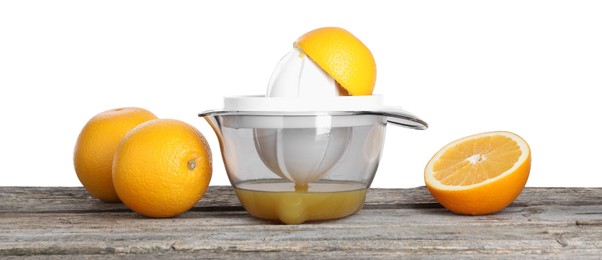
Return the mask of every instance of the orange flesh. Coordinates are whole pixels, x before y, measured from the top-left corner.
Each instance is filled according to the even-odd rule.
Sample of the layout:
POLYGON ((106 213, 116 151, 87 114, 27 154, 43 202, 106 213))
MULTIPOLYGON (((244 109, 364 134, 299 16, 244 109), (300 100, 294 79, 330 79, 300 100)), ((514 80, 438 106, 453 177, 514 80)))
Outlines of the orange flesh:
POLYGON ((486 136, 466 141, 448 149, 438 160, 433 167, 433 177, 440 181, 442 184, 452 186, 465 186, 479 183, 498 176, 513 167, 521 155, 521 150, 517 143, 510 138, 503 136, 486 136))

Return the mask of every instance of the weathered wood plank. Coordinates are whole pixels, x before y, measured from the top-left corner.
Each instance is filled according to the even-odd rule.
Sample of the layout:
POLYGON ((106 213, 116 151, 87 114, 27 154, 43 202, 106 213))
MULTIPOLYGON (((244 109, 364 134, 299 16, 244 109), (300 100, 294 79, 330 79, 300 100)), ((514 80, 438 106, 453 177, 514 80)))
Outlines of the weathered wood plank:
POLYGON ((373 189, 369 192, 365 208, 355 215, 339 220, 290 226, 254 219, 243 210, 230 187, 211 187, 204 198, 190 211, 176 218, 166 219, 151 219, 135 214, 119 203, 104 203, 91 198, 82 188, 38 188, 0 187, 0 256, 89 257, 123 256, 144 257, 176 256, 182 258, 216 257, 249 258, 331 257, 336 258, 365 257, 407 257, 480 258, 484 255, 503 257, 529 257, 564 258, 568 257, 597 258, 602 254, 602 188, 527 188, 510 207, 499 213, 486 216, 461 216, 450 213, 435 203, 424 188, 408 189, 373 189))
MULTIPOLYGON (((63 211, 92 212, 121 211, 129 211, 122 203, 105 203, 92 198, 83 188, 77 187, 0 187, 0 213, 7 212, 59 212, 63 211)), ((527 187, 511 207, 521 207, 555 205, 579 206, 592 205, 601 205, 602 188, 531 188, 527 187)), ((412 207, 419 208, 440 207, 432 198, 424 187, 410 189, 371 189, 367 196, 365 208, 387 208, 412 207)), ((211 186, 203 198, 197 204, 193 210, 201 208, 205 210, 243 210, 231 187, 227 186, 211 186)))

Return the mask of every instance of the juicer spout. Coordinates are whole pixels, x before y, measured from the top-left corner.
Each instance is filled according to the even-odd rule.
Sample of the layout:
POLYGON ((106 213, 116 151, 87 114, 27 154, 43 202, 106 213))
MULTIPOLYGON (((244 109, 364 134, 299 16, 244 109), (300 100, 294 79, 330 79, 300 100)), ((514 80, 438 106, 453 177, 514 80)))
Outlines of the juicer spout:
POLYGON ((203 118, 207 121, 214 131, 217 137, 221 144, 221 142, 222 136, 221 123, 219 119, 219 115, 224 111, 213 110, 210 110, 199 113, 198 116, 203 118))

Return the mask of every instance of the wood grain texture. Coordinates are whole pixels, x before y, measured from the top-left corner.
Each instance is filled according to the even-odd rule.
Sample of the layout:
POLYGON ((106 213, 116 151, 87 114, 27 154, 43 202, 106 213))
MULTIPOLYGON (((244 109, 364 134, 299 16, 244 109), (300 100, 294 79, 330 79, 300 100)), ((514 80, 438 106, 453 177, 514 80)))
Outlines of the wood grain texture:
POLYGON ((0 258, 23 257, 51 259, 56 258, 121 258, 125 256, 144 259, 171 257, 188 259, 227 257, 232 258, 370 258, 375 257, 396 258, 400 257, 417 258, 470 258, 481 259, 485 257, 530 258, 590 258, 599 259, 602 255, 602 188, 526 188, 521 195, 510 207, 496 214, 484 216, 461 216, 452 214, 433 201, 424 187, 412 189, 370 189, 365 206, 359 213, 339 220, 292 225, 284 225, 252 218, 244 211, 230 187, 212 187, 193 209, 176 218, 162 219, 145 218, 131 211, 119 203, 104 203, 90 197, 83 188, 35 187, 0 187, 0 258))

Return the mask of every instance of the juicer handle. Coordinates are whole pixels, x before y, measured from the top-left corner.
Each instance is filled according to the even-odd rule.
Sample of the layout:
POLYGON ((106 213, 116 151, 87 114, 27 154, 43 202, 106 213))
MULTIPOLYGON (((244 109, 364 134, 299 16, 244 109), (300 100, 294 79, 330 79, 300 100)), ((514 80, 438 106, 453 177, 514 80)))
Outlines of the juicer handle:
POLYGON ((426 122, 410 113, 400 108, 394 107, 386 107, 380 110, 372 111, 366 111, 363 113, 374 115, 382 116, 386 117, 388 123, 391 123, 396 125, 410 128, 418 130, 424 130, 428 128, 428 124, 426 122))

